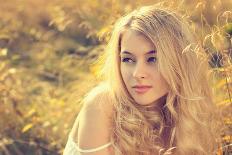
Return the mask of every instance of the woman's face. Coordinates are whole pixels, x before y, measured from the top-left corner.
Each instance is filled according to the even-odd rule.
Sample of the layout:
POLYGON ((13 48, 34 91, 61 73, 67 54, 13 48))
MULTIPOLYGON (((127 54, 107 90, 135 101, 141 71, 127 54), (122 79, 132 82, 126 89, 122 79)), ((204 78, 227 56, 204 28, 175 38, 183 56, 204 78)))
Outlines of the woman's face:
POLYGON ((122 34, 121 47, 120 55, 121 61, 120 66, 122 77, 127 89, 130 94, 138 104, 144 105, 148 105, 152 103, 161 97, 167 94, 169 88, 167 83, 162 76, 158 70, 157 57, 157 52, 152 42, 147 38, 143 35, 133 30, 127 30, 122 34))

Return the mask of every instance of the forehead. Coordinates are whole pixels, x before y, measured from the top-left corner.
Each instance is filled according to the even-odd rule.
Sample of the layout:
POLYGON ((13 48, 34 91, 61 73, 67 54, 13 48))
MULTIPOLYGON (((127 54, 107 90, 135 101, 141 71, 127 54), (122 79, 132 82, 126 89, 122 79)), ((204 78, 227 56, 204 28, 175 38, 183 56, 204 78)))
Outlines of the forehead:
POLYGON ((155 46, 151 40, 150 39, 140 32, 133 30, 126 30, 122 33, 121 44, 121 49, 120 53, 124 52, 122 51, 127 51, 133 54, 144 54, 151 51, 155 51, 155 46))

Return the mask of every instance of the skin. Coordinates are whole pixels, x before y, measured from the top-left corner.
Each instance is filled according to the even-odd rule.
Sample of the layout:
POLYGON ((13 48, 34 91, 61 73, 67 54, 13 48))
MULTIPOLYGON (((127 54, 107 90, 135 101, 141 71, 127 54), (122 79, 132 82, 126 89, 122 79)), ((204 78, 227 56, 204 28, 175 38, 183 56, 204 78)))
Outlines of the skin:
POLYGON ((153 103, 168 93, 169 88, 167 83, 162 76, 158 70, 158 63, 157 52, 153 43, 146 37, 142 34, 136 31, 132 30, 127 30, 122 34, 121 47, 120 56, 121 60, 120 67, 122 78, 124 82, 129 93, 138 104, 143 105, 149 105, 153 103), (152 87, 144 93, 139 93, 132 87, 136 85, 148 85, 152 87))

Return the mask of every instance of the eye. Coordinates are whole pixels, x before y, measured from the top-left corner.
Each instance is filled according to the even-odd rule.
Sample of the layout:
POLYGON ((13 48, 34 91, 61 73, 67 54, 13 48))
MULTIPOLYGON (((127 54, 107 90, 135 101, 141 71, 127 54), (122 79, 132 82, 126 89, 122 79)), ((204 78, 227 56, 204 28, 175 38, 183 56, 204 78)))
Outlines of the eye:
POLYGON ((124 58, 123 57, 122 62, 126 62, 130 63, 135 62, 130 58, 124 58))
POLYGON ((148 58, 147 62, 156 62, 157 58, 155 57, 152 57, 148 58))

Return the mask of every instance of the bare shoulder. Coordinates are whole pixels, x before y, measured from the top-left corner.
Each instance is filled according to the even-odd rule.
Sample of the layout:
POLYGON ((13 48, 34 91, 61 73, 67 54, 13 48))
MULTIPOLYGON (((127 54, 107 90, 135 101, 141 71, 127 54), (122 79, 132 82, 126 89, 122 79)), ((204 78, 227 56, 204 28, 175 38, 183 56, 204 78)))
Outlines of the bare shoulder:
MULTIPOLYGON (((72 130, 72 135, 75 140, 78 144, 79 147, 83 149, 92 149, 101 146, 110 142, 110 138, 112 131, 112 121, 113 107, 108 90, 106 87, 101 85, 97 87, 90 91, 90 92, 86 97, 84 101, 84 104, 80 112, 72 130)), ((104 150, 98 152, 102 154, 107 154, 108 149, 104 149, 104 150)))
POLYGON ((84 102, 84 104, 82 110, 86 112, 86 114, 88 113, 92 115, 97 114, 109 119, 111 118, 113 112, 113 108, 112 97, 111 97, 109 89, 111 88, 105 84, 101 84, 91 90, 86 96, 83 102, 84 102), (91 113, 89 112, 90 110, 91 112, 91 113))

